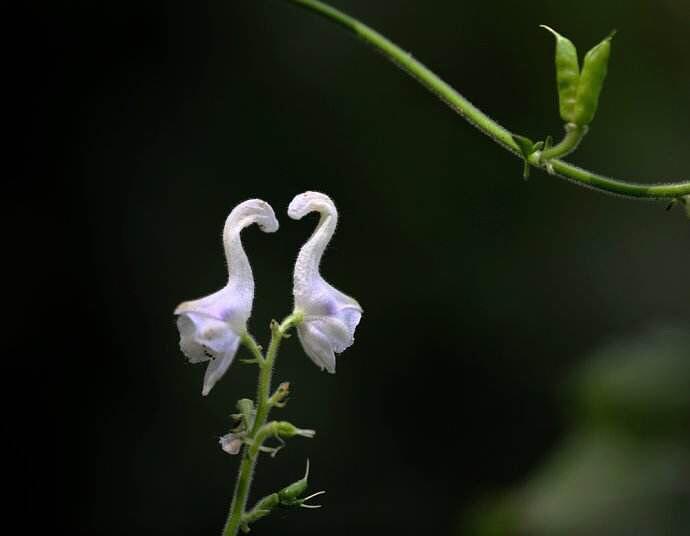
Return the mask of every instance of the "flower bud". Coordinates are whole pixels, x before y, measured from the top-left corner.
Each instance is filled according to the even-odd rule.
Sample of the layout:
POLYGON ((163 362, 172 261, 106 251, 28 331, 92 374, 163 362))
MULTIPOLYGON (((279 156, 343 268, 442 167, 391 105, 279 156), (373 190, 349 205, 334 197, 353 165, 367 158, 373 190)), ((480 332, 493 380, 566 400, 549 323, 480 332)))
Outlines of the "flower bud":
POLYGON ((231 455, 237 455, 240 451, 242 447, 243 443, 242 438, 238 435, 233 433, 229 433, 221 437, 219 440, 222 450, 231 455))
POLYGON ((290 423, 286 421, 280 421, 275 423, 276 433, 281 436, 288 438, 297 435, 308 438, 313 438, 316 432, 314 430, 306 429, 300 429, 296 427, 290 423))

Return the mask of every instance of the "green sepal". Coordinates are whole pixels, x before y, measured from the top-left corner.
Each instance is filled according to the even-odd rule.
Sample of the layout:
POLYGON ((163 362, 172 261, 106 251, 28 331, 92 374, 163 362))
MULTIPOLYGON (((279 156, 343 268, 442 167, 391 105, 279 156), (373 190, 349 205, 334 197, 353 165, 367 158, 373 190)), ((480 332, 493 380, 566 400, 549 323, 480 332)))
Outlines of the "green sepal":
POLYGON ((283 506, 299 506, 302 502, 301 498, 308 486, 309 464, 309 460, 307 460, 305 475, 297 481, 285 487, 278 492, 277 495, 279 499, 279 503, 283 506))
POLYGON ((254 522, 268 515, 277 507, 293 507, 318 508, 320 505, 315 505, 305 504, 306 501, 325 492, 323 491, 313 494, 307 497, 303 497, 308 485, 309 467, 309 460, 307 460, 306 468, 304 476, 295 482, 283 488, 279 491, 266 496, 259 500, 251 510, 243 514, 241 520, 241 527, 244 532, 249 532, 249 525, 254 522))
POLYGON ((588 125, 593 120, 597 110, 599 99, 607 73, 611 47, 611 41, 616 32, 614 29, 607 37, 588 51, 584 59, 577 91, 574 113, 572 122, 578 125, 588 125))
POLYGON ((236 406, 238 410, 241 417, 242 422, 244 426, 247 431, 251 430, 254 424, 256 413, 254 402, 250 399, 243 398, 237 401, 236 406))
POLYGON ((514 134, 510 134, 520 150, 523 157, 527 159, 532 152, 532 148, 534 147, 534 142, 528 138, 520 135, 514 134))
POLYGON ((559 110, 561 118, 567 122, 573 122, 575 115, 577 90, 580 78, 580 73, 576 48, 572 42, 548 26, 544 25, 540 26, 553 34, 556 39, 555 58, 556 76, 559 99, 559 110))
POLYGON ((290 392, 290 382, 282 382, 277 388, 273 394, 269 399, 269 405, 281 408, 285 407, 286 402, 290 392))
POLYGON ((543 142, 537 142, 536 144, 530 139, 524 136, 515 134, 511 134, 512 137, 519 149, 523 158, 523 177, 526 181, 529 177, 530 171, 529 157, 536 151, 540 151, 543 146, 543 142))
POLYGON ((320 508, 320 505, 305 504, 306 502, 314 497, 324 494, 326 491, 320 491, 304 498, 303 495, 307 488, 309 471, 309 460, 307 460, 306 470, 303 478, 287 486, 278 492, 278 496, 280 501, 280 506, 291 507, 297 506, 305 508, 320 508))
POLYGON ((313 438, 316 432, 310 429, 301 429, 286 421, 275 421, 268 424, 274 428, 275 435, 287 438, 298 436, 309 438, 313 438))

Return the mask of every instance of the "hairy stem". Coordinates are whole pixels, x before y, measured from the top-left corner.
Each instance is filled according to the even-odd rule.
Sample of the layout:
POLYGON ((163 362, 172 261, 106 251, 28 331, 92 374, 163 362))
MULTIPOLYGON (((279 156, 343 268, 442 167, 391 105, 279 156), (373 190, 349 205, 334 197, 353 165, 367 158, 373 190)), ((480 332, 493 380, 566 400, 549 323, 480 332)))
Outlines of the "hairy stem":
POLYGON ((577 147, 587 131, 587 127, 569 123, 565 125, 566 134, 562 140, 556 145, 552 147, 544 149, 541 154, 541 161, 545 161, 564 156, 573 152, 577 147))
MULTIPOLYGON (((439 97, 458 113, 506 149, 522 159, 522 154, 513 139, 511 133, 476 107, 424 65, 385 37, 356 19, 340 11, 317 0, 286 0, 292 3, 314 12, 348 29, 379 51, 413 77, 421 84, 439 97)), ((648 199, 679 198, 690 194, 690 181, 672 183, 640 184, 614 179, 579 168, 555 158, 567 154, 576 147, 583 133, 576 140, 576 134, 569 136, 551 150, 556 150, 548 160, 538 155, 528 160, 530 165, 545 170, 581 185, 590 187, 601 191, 629 197, 648 199)))
POLYGON ((264 358, 262 352, 262 348, 258 345, 253 337, 250 334, 246 333, 242 336, 241 343, 248 349, 249 349, 257 363, 260 364, 264 362, 264 358))
MULTIPOLYGON (((257 390, 256 413, 254 424, 247 437, 252 446, 246 445, 244 447, 229 514, 222 535, 227 536, 236 536, 238 532, 246 506, 253 475, 258 458, 259 448, 265 438, 259 438, 258 433, 264 425, 270 411, 271 380, 276 359, 281 341, 286 335, 290 328, 302 321, 301 313, 293 313, 280 324, 274 322, 271 327, 272 337, 265 358, 258 359, 259 369, 259 377, 257 390)), ((258 353, 260 358, 260 351, 252 338, 248 336, 243 339, 243 343, 248 346, 254 355, 258 353)))

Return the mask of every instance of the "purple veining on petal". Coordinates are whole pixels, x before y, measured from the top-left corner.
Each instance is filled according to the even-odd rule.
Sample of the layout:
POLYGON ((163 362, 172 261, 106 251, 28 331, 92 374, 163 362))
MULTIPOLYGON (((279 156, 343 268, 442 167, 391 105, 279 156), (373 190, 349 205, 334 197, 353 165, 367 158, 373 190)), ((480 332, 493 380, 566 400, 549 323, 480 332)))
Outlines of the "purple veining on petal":
POLYGON ((321 306, 322 314, 330 316, 335 314, 338 309, 337 303, 331 299, 327 299, 322 301, 321 306))
POLYGON ((235 308, 231 307, 226 308, 219 311, 219 318, 224 321, 228 322, 232 316, 233 314, 237 314, 235 308))
POLYGON ((352 307, 344 308, 341 313, 342 319, 348 327, 349 330, 354 334, 355 329, 359 323, 362 315, 361 311, 357 309, 352 307))

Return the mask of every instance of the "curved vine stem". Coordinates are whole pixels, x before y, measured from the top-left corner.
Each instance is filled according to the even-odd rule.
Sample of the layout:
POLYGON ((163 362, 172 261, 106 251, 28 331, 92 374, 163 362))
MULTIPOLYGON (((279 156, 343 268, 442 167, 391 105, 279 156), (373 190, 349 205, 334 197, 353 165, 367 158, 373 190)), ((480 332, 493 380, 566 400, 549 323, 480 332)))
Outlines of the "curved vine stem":
MULTIPOLYGON (((314 12, 346 28, 382 53, 433 93, 439 97, 458 113, 503 147, 519 157, 524 158, 520 149, 512 137, 512 133, 485 114, 429 69, 391 41, 371 28, 346 14, 317 0, 286 0, 292 3, 314 12)), ((527 162, 534 167, 542 169, 583 186, 591 187, 600 191, 633 198, 652 199, 680 199, 690 195, 690 181, 670 183, 642 184, 613 179, 575 166, 557 158, 545 158, 543 153, 536 152, 527 157, 527 162)), ((552 149, 569 149, 558 156, 569 153, 571 148, 563 145, 574 141, 574 135, 557 145, 552 149)))

